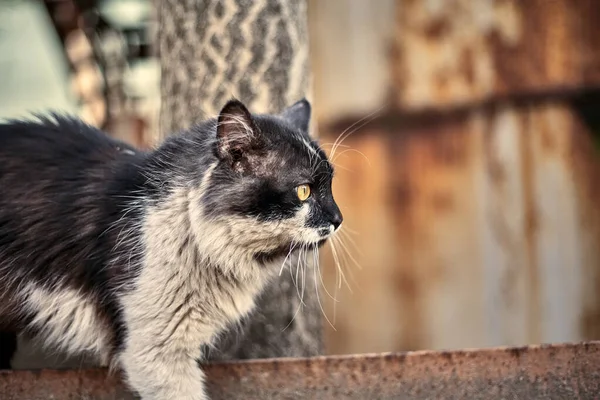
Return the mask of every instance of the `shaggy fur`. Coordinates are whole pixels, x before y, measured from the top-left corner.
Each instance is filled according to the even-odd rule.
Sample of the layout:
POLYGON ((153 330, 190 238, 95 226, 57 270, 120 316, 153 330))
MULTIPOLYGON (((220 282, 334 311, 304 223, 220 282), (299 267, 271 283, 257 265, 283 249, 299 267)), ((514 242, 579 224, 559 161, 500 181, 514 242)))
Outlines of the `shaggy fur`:
POLYGON ((13 121, 0 125, 0 338, 3 342, 0 364, 5 366, 14 348, 13 335, 19 331, 40 338, 47 346, 73 353, 88 352, 96 355, 103 363, 122 370, 130 386, 145 399, 205 400, 204 376, 198 363, 203 357, 200 349, 210 347, 221 332, 250 313, 257 295, 282 266, 289 254, 301 246, 321 246, 337 229, 343 220, 330 192, 333 169, 322 150, 307 134, 311 106, 304 99, 278 115, 251 115, 242 103, 234 100, 227 103, 218 117, 172 137, 153 152, 142 153, 75 119, 59 116, 39 117, 39 121, 13 121), (304 202, 297 199, 296 186, 309 183, 313 194, 304 202))

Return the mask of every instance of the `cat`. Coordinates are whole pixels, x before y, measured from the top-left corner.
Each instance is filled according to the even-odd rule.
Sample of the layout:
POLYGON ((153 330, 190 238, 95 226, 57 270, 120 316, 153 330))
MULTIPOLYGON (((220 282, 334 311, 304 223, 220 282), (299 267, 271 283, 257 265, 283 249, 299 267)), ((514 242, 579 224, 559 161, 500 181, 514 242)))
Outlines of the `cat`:
POLYGON ((343 217, 332 195, 333 166, 322 149, 308 134, 312 106, 304 98, 278 114, 252 114, 241 101, 232 99, 223 106, 218 116, 174 135, 153 151, 143 152, 114 139, 75 118, 54 114, 36 116, 38 120, 11 120, 0 125, 0 336, 14 345, 9 335, 20 332, 40 338, 45 345, 71 354, 92 353, 112 369, 120 369, 128 386, 144 400, 207 400, 201 363, 203 358, 201 349, 214 343, 221 332, 251 314, 256 297, 298 248, 319 248, 339 230, 343 217))

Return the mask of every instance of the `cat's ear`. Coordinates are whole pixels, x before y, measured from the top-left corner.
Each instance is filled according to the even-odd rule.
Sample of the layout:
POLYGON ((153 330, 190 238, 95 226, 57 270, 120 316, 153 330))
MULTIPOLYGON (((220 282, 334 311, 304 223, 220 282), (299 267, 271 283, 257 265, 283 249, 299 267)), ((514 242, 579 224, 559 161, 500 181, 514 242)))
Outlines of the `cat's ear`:
POLYGON ((217 148, 218 156, 233 166, 239 165, 243 160, 247 158, 248 154, 259 147, 260 143, 260 135, 252 116, 244 104, 237 100, 230 100, 224 106, 220 112, 218 119, 217 130, 217 148))
POLYGON ((298 129, 304 132, 308 132, 310 122, 311 114, 311 106, 307 99, 303 98, 291 106, 285 109, 281 114, 282 117, 288 121, 298 129))

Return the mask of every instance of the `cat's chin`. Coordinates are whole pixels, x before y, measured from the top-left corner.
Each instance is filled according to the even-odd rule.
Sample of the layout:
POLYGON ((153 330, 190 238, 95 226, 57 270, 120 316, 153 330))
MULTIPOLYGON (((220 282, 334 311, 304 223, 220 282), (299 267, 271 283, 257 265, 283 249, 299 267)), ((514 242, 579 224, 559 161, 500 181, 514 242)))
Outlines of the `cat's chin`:
MULTIPOLYGON (((261 263, 266 264, 271 263, 277 261, 283 261, 284 259, 289 257, 292 246, 291 244, 287 244, 278 247, 270 251, 258 252, 254 254, 255 260, 261 263)), ((316 242, 305 243, 304 248, 309 249, 320 248, 327 242, 328 238, 324 238, 316 242)), ((293 251, 296 252, 300 250, 303 246, 301 245, 295 245, 293 251)))

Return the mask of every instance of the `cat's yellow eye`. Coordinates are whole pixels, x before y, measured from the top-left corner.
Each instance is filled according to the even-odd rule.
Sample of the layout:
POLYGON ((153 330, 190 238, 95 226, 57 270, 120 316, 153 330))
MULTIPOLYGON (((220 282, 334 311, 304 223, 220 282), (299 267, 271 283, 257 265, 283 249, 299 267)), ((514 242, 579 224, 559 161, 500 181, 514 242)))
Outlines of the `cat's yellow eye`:
POLYGON ((306 184, 298 185, 296 189, 298 198, 302 201, 305 201, 309 197, 311 193, 310 186, 306 184))

